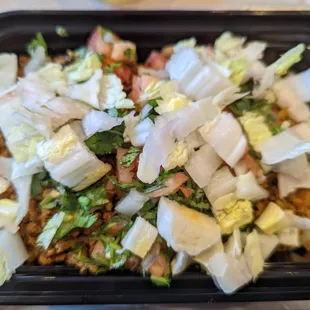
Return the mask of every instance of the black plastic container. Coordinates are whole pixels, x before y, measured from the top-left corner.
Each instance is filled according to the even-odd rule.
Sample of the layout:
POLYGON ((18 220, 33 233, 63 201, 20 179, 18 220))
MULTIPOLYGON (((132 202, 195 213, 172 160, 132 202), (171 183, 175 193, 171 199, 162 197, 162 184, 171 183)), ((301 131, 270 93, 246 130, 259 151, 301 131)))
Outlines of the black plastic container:
MULTIPOLYGON (((139 57, 143 59, 153 49, 159 49, 163 46, 194 35, 200 44, 211 43, 222 32, 228 30, 252 39, 268 41, 269 46, 266 53, 266 62, 272 62, 283 52, 301 42, 310 44, 310 12, 169 12, 137 11, 69 12, 30 11, 26 12, 13 12, 0 15, 0 52, 8 52, 25 53, 25 46, 37 31, 41 31, 44 35, 51 53, 55 54, 63 52, 69 48, 82 46, 93 27, 100 24, 114 31, 123 38, 131 40, 137 44, 139 57), (55 32, 56 25, 63 25, 71 35, 67 38, 60 38, 55 32)), ((173 280, 170 288, 157 288, 149 280, 133 274, 117 272, 99 276, 81 276, 76 269, 64 266, 25 266, 20 268, 10 281, 0 288, 0 304, 58 304, 133 303, 188 303, 230 301, 262 301, 304 299, 310 299, 310 263, 266 263, 266 270, 255 284, 250 285, 233 295, 227 296, 216 289, 211 278, 200 272, 189 271, 177 277, 173 280)), ((304 55, 304 61, 295 68, 302 70, 310 67, 310 53, 307 49, 304 55)))

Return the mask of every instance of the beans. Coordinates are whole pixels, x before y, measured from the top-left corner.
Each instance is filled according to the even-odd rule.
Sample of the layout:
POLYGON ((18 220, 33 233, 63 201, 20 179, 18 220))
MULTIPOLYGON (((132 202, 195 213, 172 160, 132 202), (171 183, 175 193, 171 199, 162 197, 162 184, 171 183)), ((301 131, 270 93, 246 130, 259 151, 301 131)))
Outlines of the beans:
POLYGON ((92 226, 86 229, 84 229, 84 233, 85 235, 89 235, 94 232, 99 228, 102 226, 102 220, 97 220, 92 226))
POLYGON ((38 260, 39 264, 42 265, 49 265, 53 263, 53 258, 49 257, 47 257, 45 253, 43 253, 39 255, 38 260))

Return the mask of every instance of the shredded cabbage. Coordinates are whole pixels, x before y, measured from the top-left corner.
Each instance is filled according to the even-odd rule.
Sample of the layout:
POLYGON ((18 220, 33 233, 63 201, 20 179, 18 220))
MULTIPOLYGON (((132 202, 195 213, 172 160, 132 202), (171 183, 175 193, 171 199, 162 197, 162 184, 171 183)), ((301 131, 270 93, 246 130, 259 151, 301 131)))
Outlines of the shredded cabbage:
POLYGON ((302 60, 301 54, 302 55, 306 48, 305 44, 298 44, 297 46, 291 49, 284 54, 275 62, 271 65, 275 68, 275 73, 279 76, 281 76, 287 74, 287 72, 291 67, 292 66, 302 60))
POLYGON ((260 273, 262 273, 264 264, 264 259, 261 250, 261 248, 257 231, 254 229, 251 233, 247 235, 246 239, 246 243, 244 251, 246 259, 251 270, 254 282, 256 280, 260 273))
POLYGON ((221 226, 222 234, 231 234, 235 228, 241 227, 253 221, 253 207, 251 202, 247 200, 237 200, 235 194, 231 193, 217 199, 212 206, 212 211, 220 226, 221 226))
POLYGON ((202 213, 196 211, 169 199, 164 197, 160 198, 157 216, 157 226, 159 234, 166 240, 167 244, 173 248, 176 252, 183 251, 187 252, 190 255, 197 255, 207 249, 220 240, 220 228, 216 223, 214 219, 202 213))
POLYGON ((100 105, 100 109, 104 110, 105 109, 117 108, 118 109, 123 108, 130 109, 134 108, 134 103, 131 99, 126 99, 126 94, 123 90, 122 81, 114 74, 104 74, 101 80, 101 88, 99 97, 100 105))
POLYGON ((140 210, 143 206, 149 199, 149 197, 139 192, 135 189, 131 189, 128 195, 117 204, 115 210, 116 210, 121 213, 131 217, 132 216, 140 210))
POLYGON ((81 190, 94 183, 111 170, 111 166, 100 161, 95 155, 90 152, 68 124, 61 128, 52 138, 52 139, 40 144, 37 148, 38 157, 44 162, 45 167, 51 174, 52 178, 65 185, 72 188, 77 191, 81 190))
POLYGON ((117 118, 113 117, 106 113, 102 111, 98 111, 92 110, 87 114, 86 114, 82 121, 83 128, 86 136, 87 138, 91 136, 97 132, 107 131, 114 127, 119 125, 123 122, 123 118, 117 118))
POLYGON ((197 151, 192 153, 189 158, 185 165, 185 169, 197 185, 201 188, 206 187, 210 181, 212 176, 219 166, 221 165, 222 161, 220 157, 216 153, 211 146, 207 144, 203 146, 197 151))
POLYGON ((56 233, 58 228, 59 228, 63 221, 65 216, 65 212, 60 211, 60 212, 55 214, 49 219, 40 235, 38 236, 37 241, 37 245, 43 248, 43 249, 47 249, 48 248, 56 233))
POLYGON ((188 160, 189 154, 189 150, 187 144, 183 142, 178 142, 176 147, 173 152, 170 153, 167 158, 164 164, 163 165, 164 169, 168 171, 173 169, 177 167, 181 167, 185 165, 188 160))
POLYGON ((15 273, 15 269, 22 265, 26 261, 28 257, 27 251, 19 234, 12 234, 5 229, 1 229, 0 232, 0 287, 5 281, 9 280, 12 274, 15 273))
POLYGON ((151 248, 158 234, 157 228, 146 221, 146 220, 139 216, 136 219, 133 225, 122 240, 121 243, 124 248, 128 250, 142 258, 144 258, 147 253, 151 248))
POLYGON ((88 53, 83 59, 79 59, 71 64, 70 64, 64 68, 64 72, 67 76, 70 83, 75 83, 83 82, 89 79, 94 74, 96 70, 101 68, 101 62, 98 55, 93 53, 88 53))
POLYGON ((81 83, 72 85, 67 88, 64 94, 69 97, 71 98, 80 100, 84 102, 97 109, 101 108, 100 107, 100 104, 99 97, 101 85, 102 76, 103 74, 101 69, 97 69, 93 75, 88 81, 81 83))
POLYGON ((269 196, 269 192, 259 185, 256 180, 255 176, 254 176, 252 171, 251 171, 246 174, 238 176, 236 184, 236 197, 239 199, 243 199, 253 201, 255 201, 267 198, 269 196))
POLYGON ((11 54, 5 53, 0 53, 0 91, 3 91, 9 88, 15 84, 17 77, 18 64, 17 55, 12 53, 11 54))

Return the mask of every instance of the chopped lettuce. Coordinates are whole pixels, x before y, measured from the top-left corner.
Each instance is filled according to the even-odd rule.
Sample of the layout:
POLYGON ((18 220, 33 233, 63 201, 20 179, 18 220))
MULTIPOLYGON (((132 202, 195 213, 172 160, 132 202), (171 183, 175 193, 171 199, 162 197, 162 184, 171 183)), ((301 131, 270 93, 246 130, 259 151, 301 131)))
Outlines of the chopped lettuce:
POLYGON ((291 49, 284 54, 275 62, 271 65, 275 68, 275 71, 276 75, 281 76, 287 74, 288 70, 295 64, 302 60, 302 54, 305 50, 306 48, 305 44, 298 44, 297 46, 291 49))
POLYGON ((132 164, 134 162, 141 152, 141 149, 136 147, 130 147, 126 154, 119 160, 121 161, 119 161, 122 166, 126 168, 130 167, 132 164))
POLYGON ((101 155, 110 154, 117 148, 122 146, 123 142, 124 123, 108 131, 103 132, 99 132, 95 134, 91 137, 86 140, 85 142, 91 151, 98 155, 101 155))

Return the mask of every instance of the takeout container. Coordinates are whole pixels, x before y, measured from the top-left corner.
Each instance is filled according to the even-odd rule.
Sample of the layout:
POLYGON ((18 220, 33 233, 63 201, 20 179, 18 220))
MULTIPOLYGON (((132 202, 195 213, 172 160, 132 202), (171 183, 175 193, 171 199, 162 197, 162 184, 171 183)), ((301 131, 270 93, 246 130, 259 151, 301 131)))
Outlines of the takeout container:
MULTIPOLYGON (((13 52, 25 55, 25 46, 37 31, 42 32, 48 44, 50 54, 62 53, 68 48, 72 49, 84 44, 92 29, 99 24, 116 32, 120 37, 134 41, 137 45, 139 59, 143 60, 152 49, 161 49, 164 45, 176 42, 181 39, 195 36, 200 44, 212 43, 219 34, 228 30, 247 37, 252 40, 263 40, 268 42, 265 60, 270 63, 277 59, 279 55, 300 42, 310 44, 310 12, 237 12, 135 11, 105 11, 101 12, 65 11, 24 11, 0 14, 0 52, 13 52), (65 26, 70 35, 67 39, 59 37, 54 30, 57 25, 65 26)), ((255 283, 230 296, 221 292, 215 287, 211 278, 194 268, 177 277, 173 280, 170 288, 159 288, 154 286, 149 279, 129 272, 112 272, 101 276, 81 275, 77 269, 65 266, 22 266, 10 281, 0 288, 0 304, 66 304, 125 303, 129 304, 144 303, 186 303, 236 301, 248 301, 308 299, 310 295, 310 263, 278 263, 267 263, 265 271, 255 283)), ((304 52, 304 60, 295 67, 298 71, 310 68, 310 51, 304 52)))

